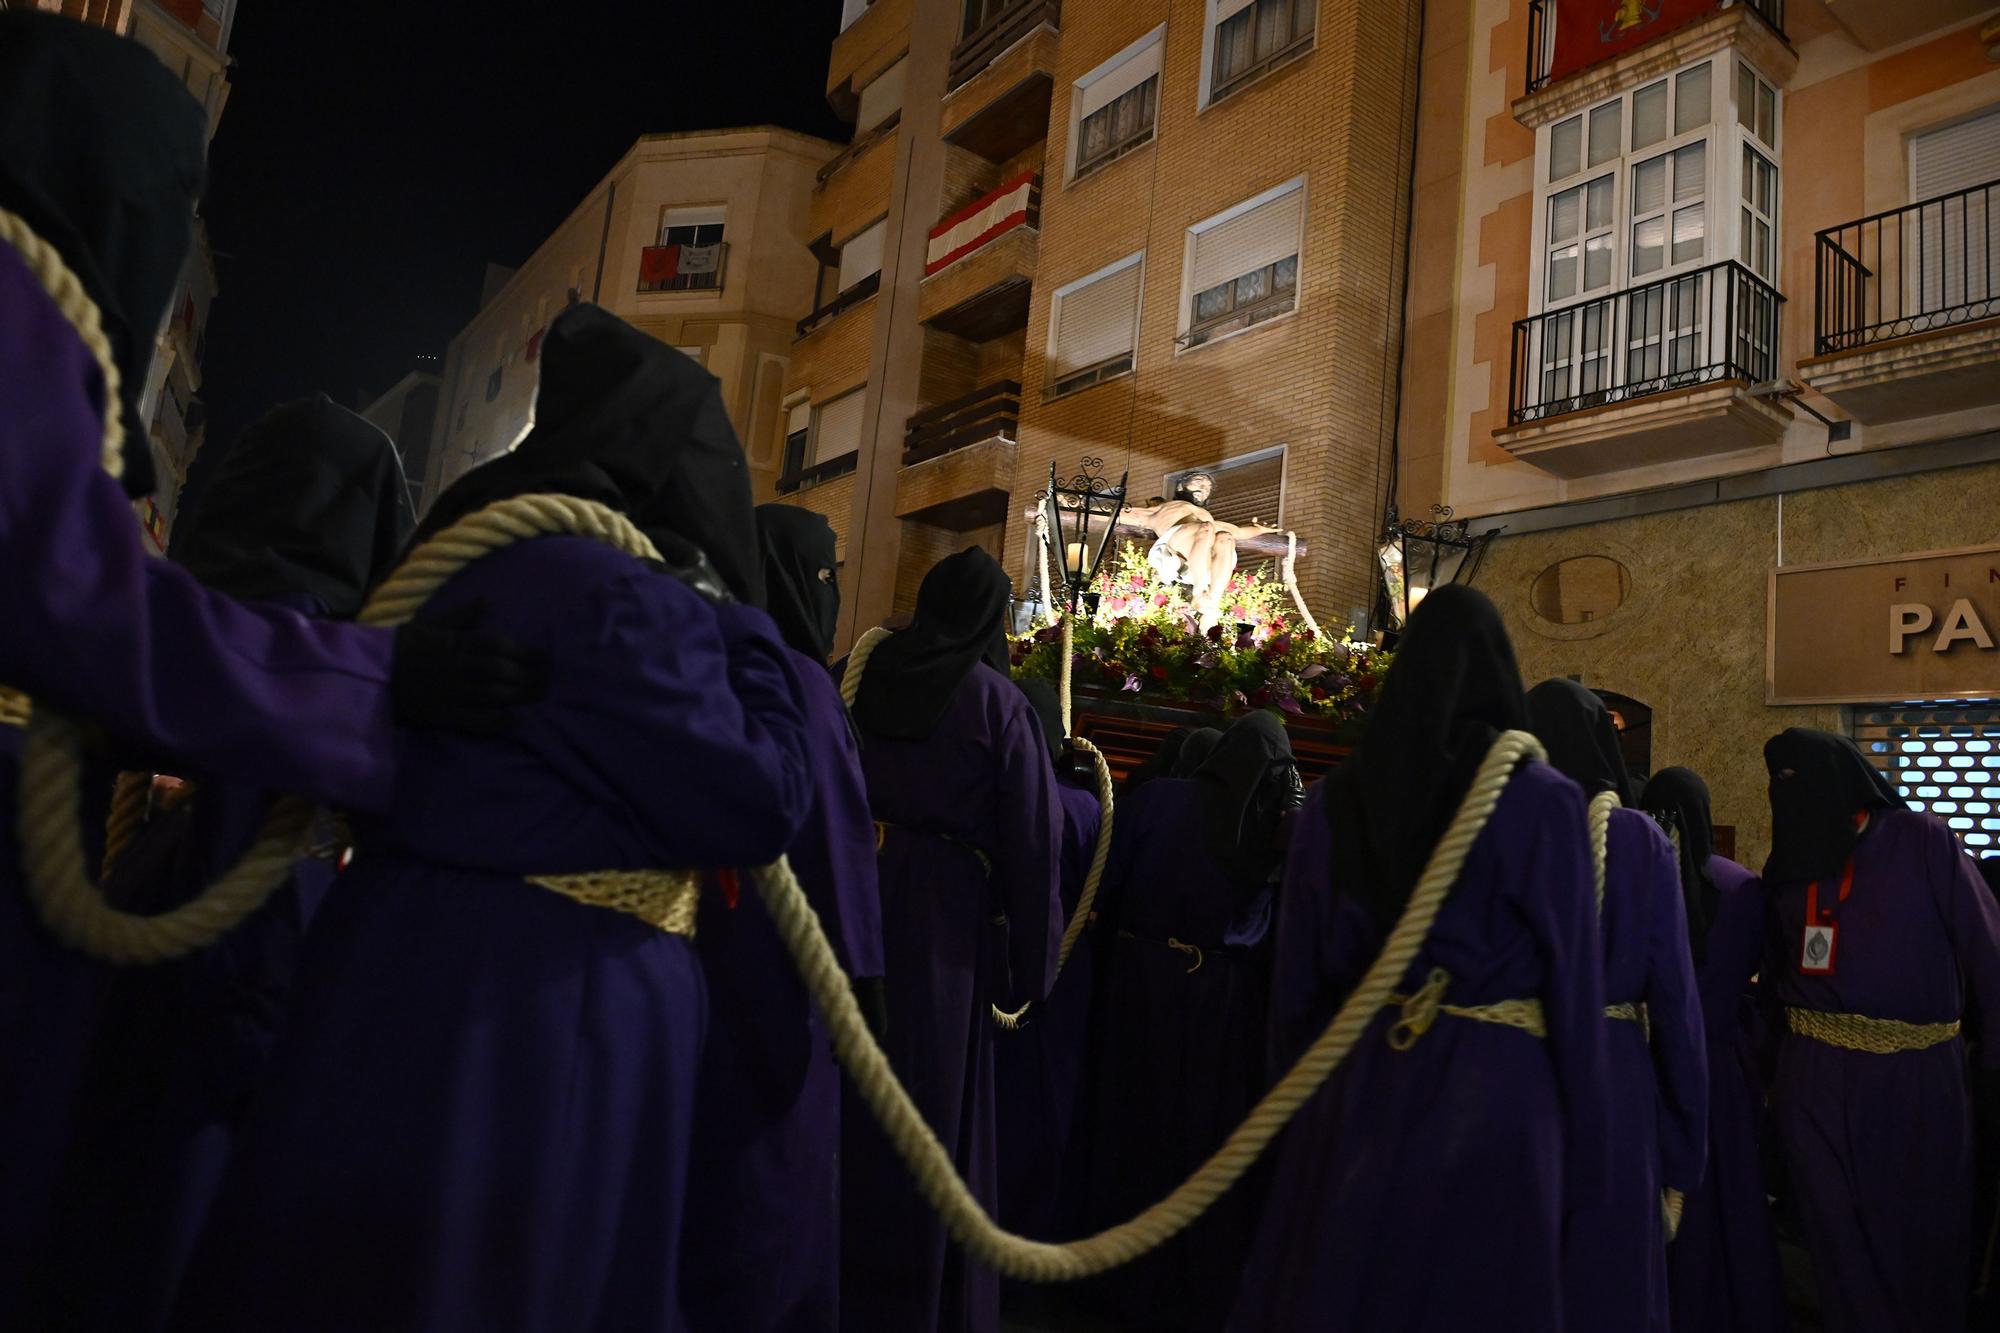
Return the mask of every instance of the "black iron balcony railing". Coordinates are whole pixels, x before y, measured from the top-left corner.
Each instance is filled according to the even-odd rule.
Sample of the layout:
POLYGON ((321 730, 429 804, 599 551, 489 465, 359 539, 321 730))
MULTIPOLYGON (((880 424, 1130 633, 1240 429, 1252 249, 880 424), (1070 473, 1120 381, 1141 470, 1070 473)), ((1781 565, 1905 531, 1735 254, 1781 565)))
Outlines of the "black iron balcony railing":
POLYGON ((964 446, 997 437, 1017 438, 1020 384, 1010 379, 986 385, 957 399, 913 414, 908 420, 902 463, 907 466, 932 459, 964 446))
POLYGON ((1059 26, 1060 0, 965 0, 963 36, 952 51, 948 68, 948 89, 956 89, 976 76, 998 55, 1040 25, 1059 26))
POLYGON ((2000 181, 1994 181, 1817 232, 1815 275, 1815 352, 1825 354, 2000 316, 2000 181))
MULTIPOLYGON (((1550 82, 1556 54, 1555 23, 1557 0, 1529 0, 1526 91, 1533 94, 1550 82)), ((1783 0, 1725 0, 1715 6, 1718 10, 1741 3, 1763 20, 1778 36, 1783 37, 1783 0)), ((1637 21, 1646 18, 1640 0, 1623 0, 1615 14, 1601 22, 1604 28, 1613 30, 1608 40, 1615 40, 1615 30, 1628 14, 1637 21)), ((1578 64, 1561 72, 1562 78, 1586 66, 1578 64)), ((1669 29, 1656 35, 1664 37, 1669 29)))
POLYGON ((1508 424, 1536 422, 1566 413, 1702 384, 1738 380, 1758 385, 1777 377, 1779 312, 1784 297, 1736 261, 1729 261, 1521 320, 1514 323, 1508 424))
POLYGON ((839 293, 835 298, 796 323, 797 337, 804 337, 845 311, 876 295, 880 286, 880 274, 878 270, 839 293))

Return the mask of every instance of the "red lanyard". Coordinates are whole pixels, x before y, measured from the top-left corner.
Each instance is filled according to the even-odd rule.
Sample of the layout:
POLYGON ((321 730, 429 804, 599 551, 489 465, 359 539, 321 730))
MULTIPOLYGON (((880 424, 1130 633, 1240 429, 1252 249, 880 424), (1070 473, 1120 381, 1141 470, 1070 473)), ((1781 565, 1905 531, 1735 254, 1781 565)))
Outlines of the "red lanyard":
MULTIPOLYGON (((1852 891, 1854 872, 1853 856, 1851 852, 1843 871, 1836 905, 1843 905, 1848 899, 1852 891)), ((1807 912, 1807 923, 1816 923, 1822 920, 1818 902, 1819 881, 1815 880, 1810 883, 1808 891, 1807 912)), ((1853 818, 1858 833, 1868 820, 1868 811, 1856 812, 1853 818)))

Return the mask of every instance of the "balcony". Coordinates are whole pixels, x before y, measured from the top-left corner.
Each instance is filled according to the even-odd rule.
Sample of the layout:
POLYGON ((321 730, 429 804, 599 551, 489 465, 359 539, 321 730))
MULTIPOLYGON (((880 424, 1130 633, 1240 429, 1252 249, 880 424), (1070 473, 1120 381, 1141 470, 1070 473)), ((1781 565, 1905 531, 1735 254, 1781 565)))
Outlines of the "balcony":
POLYGON ((795 326, 797 337, 803 338, 819 329, 847 310, 859 305, 878 294, 881 276, 879 270, 859 280, 832 300, 798 321, 795 326))
POLYGON ((1020 386, 1016 380, 996 381, 958 399, 915 413, 909 418, 896 495, 896 516, 956 531, 969 531, 1004 521, 1015 468, 1020 386))
POLYGON ((997 164, 1007 162, 1046 137, 1059 53, 1059 36, 1051 27, 1041 26, 994 58, 987 66, 949 94, 941 105, 940 138, 997 164))
MULTIPOLYGON (((1666 25, 1654 30, 1639 0, 1623 0, 1598 32, 1587 33, 1573 46, 1553 29, 1558 0, 1529 0, 1526 92, 1532 96, 1547 85, 1631 50, 1650 45, 1677 29, 1666 25)), ((1754 15, 1783 42, 1783 0, 1732 0, 1712 5, 1714 11, 1741 7, 1754 15)), ((1684 19, 1678 27, 1694 26, 1684 19)))
POLYGON ((699 247, 673 244, 642 247, 637 288, 638 293, 691 292, 719 292, 723 288, 729 248, 727 241, 699 247))
POLYGON ((844 119, 852 119, 857 108, 859 91, 908 52, 913 0, 872 0, 857 18, 836 36, 831 49, 826 90, 828 102, 844 119))
POLYGON ((1025 327, 1031 286, 1038 259, 1041 176, 1026 171, 942 220, 930 233, 925 278, 919 302, 919 322, 977 343, 1025 327))
POLYGON ((1804 382, 1865 423, 1882 423, 2000 403, 2000 201, 1999 180, 1823 230, 1816 235, 1814 356, 1798 367, 1804 382))
POLYGON ((981 72, 999 55, 1040 27, 1059 28, 1060 0, 965 0, 963 36, 952 51, 948 68, 947 90, 955 90, 981 72))
POLYGON ((969 444, 994 438, 1017 439, 1020 384, 1012 379, 989 384, 953 401, 914 414, 908 419, 902 463, 907 467, 935 458, 969 444))
POLYGON ((1517 321, 1514 326, 1507 427, 1494 436, 1512 455, 1557 476, 1574 478, 1775 445, 1790 418, 1789 408, 1749 391, 1777 378, 1781 294, 1733 260, 1517 321))
POLYGON ((891 124, 855 143, 846 153, 832 160, 809 200, 805 234, 811 236, 825 235, 842 243, 886 213, 893 193, 901 119, 897 117, 891 124))

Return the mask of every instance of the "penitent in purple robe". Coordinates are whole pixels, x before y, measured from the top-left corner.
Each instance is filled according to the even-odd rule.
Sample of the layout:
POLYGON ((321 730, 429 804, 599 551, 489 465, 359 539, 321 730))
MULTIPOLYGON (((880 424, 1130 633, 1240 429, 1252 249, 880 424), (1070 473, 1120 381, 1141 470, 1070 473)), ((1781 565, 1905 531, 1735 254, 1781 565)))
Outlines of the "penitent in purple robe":
POLYGON ((799 682, 768 618, 753 608, 711 605, 678 581, 587 539, 549 537, 497 551, 456 576, 432 600, 427 615, 486 600, 494 630, 548 653, 548 693, 498 738, 413 734, 402 744, 398 801, 388 817, 355 821, 358 852, 308 934, 285 1037, 263 1096, 250 1113, 189 1275, 174 1327, 194 1333, 384 1329, 649 1333, 677 1328, 682 1205, 708 999, 692 942, 623 912, 580 903, 525 876, 766 864, 792 844, 812 799, 799 682))
POLYGON ((1603 1201, 1573 1212, 1566 1224, 1564 1271, 1568 1329, 1667 1333, 1666 1237, 1661 1198, 1666 1187, 1688 1192, 1702 1178, 1707 1132, 1707 1059, 1678 868, 1672 846, 1653 819, 1639 810, 1613 810, 1607 838, 1607 879, 1600 921, 1606 1002, 1642 1005, 1646 1020, 1606 1019, 1612 1107, 1609 1174, 1603 1201))
MULTIPOLYGON (((1058 859, 1063 816, 1040 724, 1027 698, 1004 676, 981 662, 960 683, 929 736, 914 741, 862 734, 862 754, 873 818, 888 825, 879 857, 890 1062, 982 1204, 991 1212, 997 1204, 992 1005, 1043 999, 1062 931, 1058 859), (998 976, 987 927, 996 914, 1007 917, 1006 976, 998 976)), ((850 1091, 843 1106, 842 1245, 842 1325, 877 1333, 996 1329, 998 1323, 998 1279, 954 1246, 870 1112, 850 1091)))
MULTIPOLYGON (((95 964, 103 1002, 85 1007, 94 1029, 73 1033, 89 1052, 82 1078, 63 1108, 76 1121, 62 1173, 60 1206, 38 1266, 32 1325, 87 1333, 149 1333, 165 1326, 183 1271, 226 1167, 233 1135, 268 1067, 307 924, 335 878, 331 860, 308 857, 259 909, 216 944, 184 959, 152 966, 112 969, 95 964)), ((188 801, 151 821, 121 853, 106 886, 107 898, 126 910, 150 914, 181 905, 227 870, 253 842, 271 802, 269 796, 238 785, 203 780, 188 801)))
POLYGON ((1754 1066, 1744 1023, 1748 989, 1762 958, 1765 896, 1761 882, 1749 870, 1725 858, 1712 855, 1707 868, 1718 894, 1706 942, 1706 955, 1696 968, 1708 1052, 1709 1098, 1707 1167, 1700 1185, 1687 1193, 1679 1232, 1667 1251, 1670 1314, 1674 1333, 1781 1333, 1789 1325, 1778 1252, 1757 1136, 1764 1095, 1752 1076, 1754 1066))
MULTIPOLYGON (((1009 1230, 1042 1239, 1060 1239, 1075 1229, 1080 1166, 1073 1150, 1092 997, 1095 956, 1089 935, 1080 938, 1045 1001, 1036 1007, 1029 1022, 1015 1031, 995 1033, 1000 1220, 1009 1230)), ((1078 779, 1062 777, 1057 786, 1064 816, 1060 860, 1061 893, 1064 922, 1074 913, 1095 852, 1102 812, 1097 795, 1078 779)))
MULTIPOLYGON (((1819 1287, 1821 1318, 1828 1333, 1957 1333, 1964 1328, 1971 1244, 1972 1134, 1963 1042, 1956 1038, 1919 1050, 1882 1054, 1847 1050, 1787 1031, 1780 1013, 1781 1044, 1772 1089, 1773 1111, 1819 1287)), ((1854 849, 1852 894, 1837 910, 1833 974, 1805 976, 1800 970, 1808 884, 1768 884, 1765 978, 1777 1005, 1925 1024, 1959 1020, 1968 990, 1983 1032, 2000 1032, 2000 911, 1948 828, 1930 815, 1877 809, 1854 849)), ((1838 900, 1838 881, 1819 885, 1822 910, 1838 900)), ((2000 1063, 2000 1050, 1987 1049, 1981 1059, 2000 1063)))
MULTIPOLYGON (((1237 888, 1204 839, 1203 788, 1190 778, 1147 782, 1118 812, 1101 916, 1102 947, 1086 1079, 1089 1128, 1087 1226, 1093 1230, 1127 1220, 1157 1202, 1190 1175, 1236 1129, 1266 1086, 1265 1038, 1272 889, 1267 883, 1237 888)), ((1213 1329, 1227 1314, 1253 1229, 1265 1171, 1257 1171, 1220 1199, 1182 1236, 1098 1283, 1090 1299, 1142 1328, 1213 1329)))
MULTIPOLYGON (((1441 1014, 1408 1051, 1396 1051, 1386 1041, 1399 1010, 1386 1007, 1282 1137, 1272 1188, 1229 1326, 1245 1333, 1333 1329, 1391 1333, 1562 1333, 1562 1222, 1564 1210, 1597 1201, 1605 1185, 1610 1107, 1601 974, 1581 792, 1547 766, 1529 762, 1514 773, 1400 988, 1413 993, 1437 966, 1451 975, 1444 1002, 1466 1006, 1537 997, 1548 1035, 1441 1014)), ((1299 812, 1280 905, 1272 999, 1273 1047, 1285 1069, 1320 1034, 1378 954, 1386 933, 1358 901, 1328 893, 1334 848, 1320 785, 1299 812)))
POLYGON ((185 570, 145 554, 130 503, 99 462, 102 429, 100 373, 86 349, 12 248, 0 247, 0 560, 0 680, 188 768, 323 800, 346 809, 380 811, 392 800, 392 733, 388 692, 392 637, 387 631, 308 619, 285 609, 246 606, 205 588, 185 570))
MULTIPOLYGON (((710 1024, 701 1067, 682 1258, 682 1304, 691 1333, 828 1333, 839 1326, 839 1210, 840 1074, 824 1027, 754 888, 745 878, 732 905, 721 892, 704 896, 696 941, 710 996, 710 1024)), ((823 663, 793 654, 811 746, 814 804, 788 858, 850 977, 880 977, 883 967, 875 839, 859 757, 843 703, 823 663)))

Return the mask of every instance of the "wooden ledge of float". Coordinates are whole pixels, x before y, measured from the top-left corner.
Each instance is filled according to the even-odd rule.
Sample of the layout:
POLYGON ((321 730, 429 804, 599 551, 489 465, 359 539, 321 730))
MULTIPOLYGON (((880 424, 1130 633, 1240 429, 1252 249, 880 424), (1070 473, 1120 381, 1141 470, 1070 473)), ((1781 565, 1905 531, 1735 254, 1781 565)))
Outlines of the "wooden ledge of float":
MULTIPOLYGON (((1166 736, 1178 727, 1224 727, 1249 709, 1227 714, 1185 703, 1149 701, 1079 686, 1073 689, 1074 732, 1102 750, 1116 780, 1122 782, 1132 770, 1155 753, 1166 736)), ((1301 775, 1309 785, 1350 754, 1357 724, 1337 719, 1277 712, 1287 730, 1301 775)))

